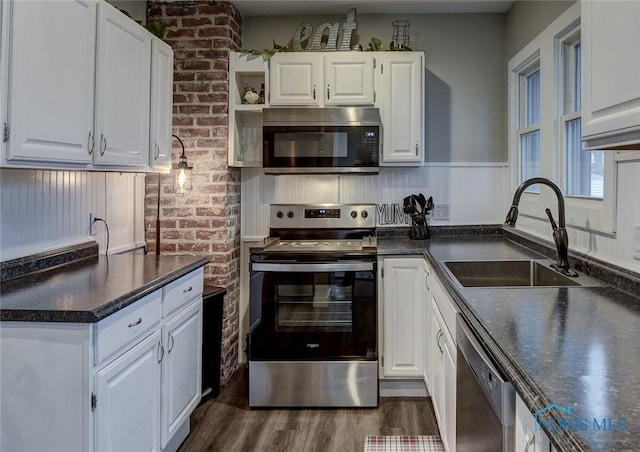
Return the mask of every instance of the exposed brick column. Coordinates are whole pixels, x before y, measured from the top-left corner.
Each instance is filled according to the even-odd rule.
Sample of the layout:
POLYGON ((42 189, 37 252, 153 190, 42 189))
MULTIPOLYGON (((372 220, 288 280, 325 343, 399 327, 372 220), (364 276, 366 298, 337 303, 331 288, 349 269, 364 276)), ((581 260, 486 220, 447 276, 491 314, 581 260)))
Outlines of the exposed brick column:
MULTIPOLYGON (((224 287, 228 290, 224 303, 222 365, 221 383, 226 384, 238 363, 239 262, 240 256, 240 171, 227 165, 228 140, 228 69, 229 51, 240 49, 242 18, 234 6, 225 1, 149 1, 148 19, 168 25, 165 40, 174 50, 173 132, 183 140, 189 164, 193 166, 194 191, 183 199, 171 194, 171 175, 161 175, 160 213, 161 225, 161 254, 187 254, 208 256, 210 262, 205 268, 205 283, 224 287)), ((158 175, 149 174, 146 179, 145 217, 148 225, 146 237, 148 249, 155 252, 155 226, 158 195, 158 175)), ((181 149, 174 139, 173 162, 177 162, 181 149)))

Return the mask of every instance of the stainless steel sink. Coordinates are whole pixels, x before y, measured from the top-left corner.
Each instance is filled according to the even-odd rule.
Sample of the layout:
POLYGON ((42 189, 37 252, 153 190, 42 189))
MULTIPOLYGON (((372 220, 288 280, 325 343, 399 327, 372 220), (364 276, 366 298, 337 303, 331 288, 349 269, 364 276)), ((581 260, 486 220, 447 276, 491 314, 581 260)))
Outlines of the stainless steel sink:
POLYGON ((559 287, 582 286, 599 286, 604 284, 581 273, 578 277, 568 277, 551 268, 553 261, 542 259, 540 260, 488 260, 466 261, 450 261, 444 262, 446 268, 460 286, 465 288, 476 287, 559 287))

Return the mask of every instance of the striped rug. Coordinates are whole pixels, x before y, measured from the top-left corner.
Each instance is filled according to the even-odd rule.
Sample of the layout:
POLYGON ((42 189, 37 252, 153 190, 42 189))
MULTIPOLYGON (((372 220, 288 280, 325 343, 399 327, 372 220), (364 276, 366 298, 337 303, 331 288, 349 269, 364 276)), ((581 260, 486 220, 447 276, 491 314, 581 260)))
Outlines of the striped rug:
POLYGON ((418 436, 367 436, 365 440, 364 452, 444 452, 445 450, 440 436, 432 435, 422 435, 418 436))

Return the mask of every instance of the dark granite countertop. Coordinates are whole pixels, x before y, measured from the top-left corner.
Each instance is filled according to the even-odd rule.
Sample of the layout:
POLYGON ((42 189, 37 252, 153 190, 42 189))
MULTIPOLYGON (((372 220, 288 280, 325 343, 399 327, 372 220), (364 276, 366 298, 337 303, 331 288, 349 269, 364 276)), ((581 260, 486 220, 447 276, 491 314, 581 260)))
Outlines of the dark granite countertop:
POLYGON ((117 255, 88 257, 50 270, 40 271, 4 282, 0 285, 0 321, 67 322, 89 323, 98 321, 184 275, 208 263, 207 257, 181 256, 165 256, 125 254, 117 255))
MULTIPOLYGON (((378 239, 378 251, 382 255, 424 254, 487 352, 508 377, 532 413, 554 404, 563 407, 570 406, 575 423, 564 428, 547 429, 546 433, 558 451, 590 450, 599 451, 635 451, 640 443, 640 355, 636 346, 640 343, 640 298, 611 286, 558 288, 460 288, 443 268, 442 261, 455 259, 510 259, 546 257, 514 241, 504 234, 483 235, 435 236, 419 247, 413 244, 417 241, 394 237, 378 239), (600 426, 595 426, 594 418, 600 426)), ((548 421, 563 422, 562 413, 550 411, 548 421)))

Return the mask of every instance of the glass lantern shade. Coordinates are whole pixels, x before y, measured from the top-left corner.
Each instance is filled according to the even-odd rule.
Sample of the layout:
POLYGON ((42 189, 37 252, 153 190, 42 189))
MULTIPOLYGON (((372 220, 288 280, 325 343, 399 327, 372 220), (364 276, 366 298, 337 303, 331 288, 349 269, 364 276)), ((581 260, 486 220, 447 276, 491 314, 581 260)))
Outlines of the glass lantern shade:
POLYGON ((192 174, 192 167, 187 165, 186 160, 182 161, 182 158, 180 162, 173 170, 173 191, 177 196, 184 197, 188 195, 192 191, 193 187, 192 174))

